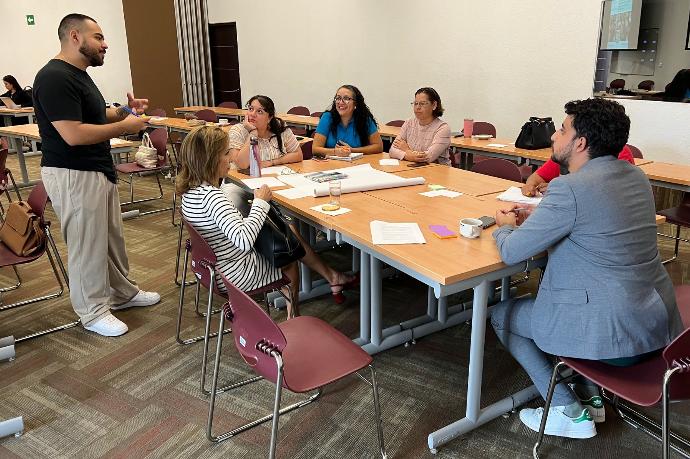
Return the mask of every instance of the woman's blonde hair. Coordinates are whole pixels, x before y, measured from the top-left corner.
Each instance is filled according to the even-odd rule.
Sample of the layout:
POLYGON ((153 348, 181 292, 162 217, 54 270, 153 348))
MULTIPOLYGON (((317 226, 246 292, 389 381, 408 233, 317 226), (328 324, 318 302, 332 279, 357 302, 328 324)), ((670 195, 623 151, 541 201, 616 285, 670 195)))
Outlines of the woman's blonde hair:
POLYGON ((228 134, 218 126, 201 126, 194 129, 186 136, 181 145, 180 154, 180 160, 181 168, 175 180, 177 192, 181 195, 205 182, 218 187, 218 183, 213 183, 217 178, 217 170, 220 157, 228 150, 228 134))

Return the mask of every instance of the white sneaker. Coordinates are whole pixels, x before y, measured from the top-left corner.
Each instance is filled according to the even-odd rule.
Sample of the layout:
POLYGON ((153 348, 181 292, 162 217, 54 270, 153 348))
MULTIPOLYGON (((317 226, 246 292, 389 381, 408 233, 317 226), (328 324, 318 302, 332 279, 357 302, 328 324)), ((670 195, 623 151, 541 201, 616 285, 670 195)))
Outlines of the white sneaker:
POLYGON ((601 423, 605 422, 605 409, 602 397, 598 395, 596 395, 586 398, 582 398, 575 389, 576 384, 570 383, 568 384, 580 401, 584 408, 587 408, 595 423, 601 423))
MULTIPOLYGON (((545 428, 545 434, 548 435, 579 439, 586 438, 590 438, 596 435, 596 429, 592 418, 587 409, 584 409, 579 417, 575 418, 571 418, 565 414, 563 406, 555 406, 550 408, 545 428)), ((519 415, 520 419, 527 427, 536 432, 539 431, 541 421, 544 409, 542 407, 535 409, 527 408, 520 411, 519 415)))
POLYGON ((111 337, 123 335, 128 331, 127 325, 111 314, 108 314, 90 325, 84 327, 85 329, 96 333, 103 336, 111 337))
POLYGON ((114 305, 109 308, 113 311, 116 311, 134 307, 150 306, 156 304, 160 302, 161 298, 159 294, 155 292, 147 292, 142 290, 138 290, 140 291, 131 299, 127 302, 119 305, 114 305))

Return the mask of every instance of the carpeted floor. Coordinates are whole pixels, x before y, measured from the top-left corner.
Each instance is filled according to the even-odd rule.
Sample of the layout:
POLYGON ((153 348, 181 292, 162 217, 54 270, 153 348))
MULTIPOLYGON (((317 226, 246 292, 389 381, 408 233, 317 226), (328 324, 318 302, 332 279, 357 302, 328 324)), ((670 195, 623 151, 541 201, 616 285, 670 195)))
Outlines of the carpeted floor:
MULTIPOLYGON (((121 338, 102 338, 79 327, 18 344, 16 361, 0 363, 0 419, 23 415, 27 430, 22 437, 0 439, 0 457, 143 457, 154 458, 195 457, 254 458, 266 457, 270 430, 266 424, 220 444, 211 444, 205 437, 207 398, 198 390, 201 344, 180 347, 174 340, 176 312, 179 290, 173 281, 177 231, 170 223, 169 212, 127 220, 124 225, 133 277, 143 289, 160 291, 163 299, 157 306, 116 313, 131 329, 121 338)), ((464 416, 470 329, 466 324, 418 340, 414 346, 394 348, 375 357, 389 458, 433 458, 426 445, 428 433, 464 416)), ((376 458, 376 442, 370 389, 355 377, 327 388, 320 401, 280 418, 278 458, 376 458)), ((598 435, 590 440, 547 439, 543 452, 549 458, 641 458, 660 456, 660 447, 642 433, 627 426, 609 410, 607 422, 598 426, 598 435)), ((516 414, 497 419, 440 449, 436 458, 530 457, 535 435, 521 424, 516 414)), ((0 313, 0 336, 23 336, 34 330, 75 319, 67 293, 62 298, 0 313)), ((526 376, 488 330, 484 371, 483 399, 486 404, 529 385, 526 376)), ((264 382, 219 397, 216 413, 218 429, 229 429, 271 410, 273 386, 264 382)), ((426 289, 405 276, 384 280, 385 325, 419 315, 426 310, 426 289)), ((304 303, 302 314, 319 316, 353 338, 358 331, 358 294, 350 291, 345 305, 336 305, 327 297, 304 303)), ((20 269, 24 282, 20 289, 3 295, 4 304, 49 290, 55 285, 46 259, 20 269)), ((235 352, 231 339, 226 339, 222 379, 230 382, 251 374, 235 352)), ((690 247, 683 243, 680 259, 667 267, 675 283, 690 283, 690 247)), ((200 333, 203 321, 192 311, 193 291, 188 292, 183 327, 186 336, 200 333)), ((672 424, 683 434, 690 434, 690 408, 686 405, 673 406, 672 424)), ((345 247, 323 254, 328 261, 341 269, 349 269, 351 252, 345 247)), ((49 214, 63 259, 66 253, 52 209, 49 214)), ((153 178, 140 179, 142 193, 153 192, 153 178)), ((31 178, 38 178, 38 158, 29 158, 31 178)), ((0 286, 12 282, 9 270, 1 270, 0 286)), ((670 241, 660 239, 665 257, 670 251, 670 241)), ((284 404, 298 399, 294 394, 284 394, 284 404)), ((16 171, 16 158, 10 157, 8 166, 16 171)), ((273 318, 283 320, 283 311, 273 311, 273 318)), ((166 181, 166 199, 170 199, 171 185, 166 181)), ((168 200, 147 206, 170 205, 168 200)), ((534 289, 534 280, 521 290, 534 289)))

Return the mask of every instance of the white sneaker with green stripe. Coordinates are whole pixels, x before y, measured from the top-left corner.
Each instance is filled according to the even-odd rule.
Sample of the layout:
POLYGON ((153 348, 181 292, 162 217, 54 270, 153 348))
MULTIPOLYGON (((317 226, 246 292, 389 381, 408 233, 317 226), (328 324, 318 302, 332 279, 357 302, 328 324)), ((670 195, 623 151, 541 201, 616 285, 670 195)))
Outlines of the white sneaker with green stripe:
POLYGON ((605 409, 602 397, 598 395, 591 396, 587 398, 582 396, 575 389, 575 385, 571 383, 569 385, 576 395, 583 406, 583 407, 588 409, 595 423, 603 423, 605 420, 605 409))
MULTIPOLYGON (((555 406, 550 408, 545 427, 545 434, 555 436, 579 439, 590 438, 596 436, 596 429, 593 421, 587 409, 583 409, 582 413, 576 418, 571 418, 564 413, 565 406, 555 406)), ((542 407, 534 409, 527 408, 520 411, 519 415, 520 419, 527 427, 536 432, 539 431, 541 421, 544 411, 542 407)))

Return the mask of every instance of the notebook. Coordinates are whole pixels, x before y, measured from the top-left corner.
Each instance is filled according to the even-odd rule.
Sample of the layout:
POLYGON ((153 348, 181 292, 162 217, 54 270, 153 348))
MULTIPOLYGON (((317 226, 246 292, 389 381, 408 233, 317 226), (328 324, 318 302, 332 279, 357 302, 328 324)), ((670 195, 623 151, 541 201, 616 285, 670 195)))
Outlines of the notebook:
POLYGON ((337 156, 333 155, 325 156, 329 159, 347 161, 353 161, 362 157, 363 157, 363 153, 350 153, 349 156, 337 156))

